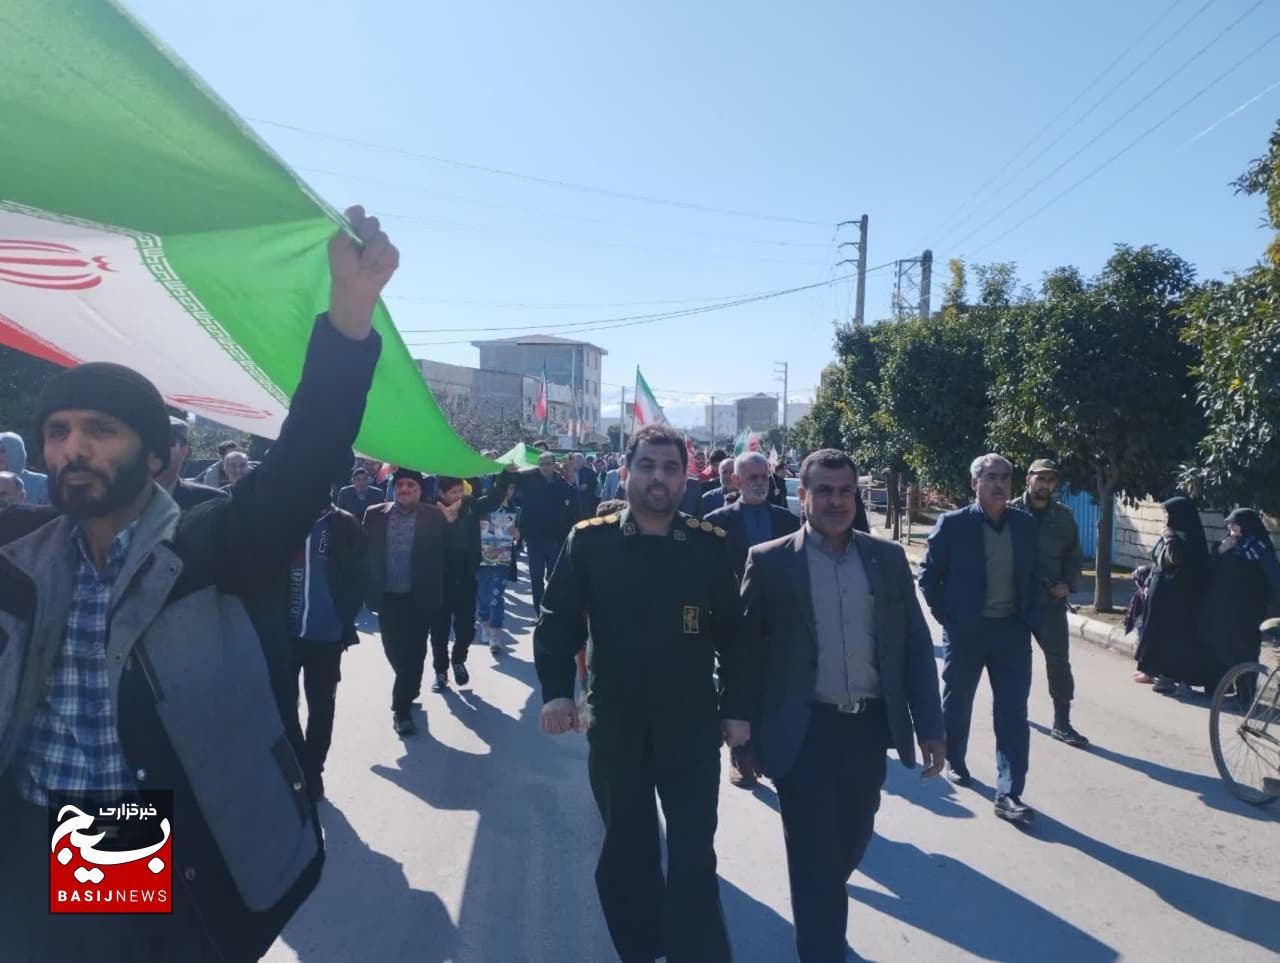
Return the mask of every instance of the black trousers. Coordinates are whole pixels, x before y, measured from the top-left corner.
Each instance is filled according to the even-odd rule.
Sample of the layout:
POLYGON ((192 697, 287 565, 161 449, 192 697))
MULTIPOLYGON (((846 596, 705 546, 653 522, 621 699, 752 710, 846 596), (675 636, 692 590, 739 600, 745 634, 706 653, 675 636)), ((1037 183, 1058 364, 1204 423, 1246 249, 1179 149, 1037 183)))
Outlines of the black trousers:
POLYGON ((790 771, 775 780, 783 823, 798 956, 801 963, 825 963, 846 960, 846 934, 849 899, 845 884, 859 864, 872 837, 886 771, 886 750, 890 739, 882 704, 877 703, 861 714, 842 714, 832 708, 815 704, 803 745, 790 771))
POLYGON ((392 711, 398 715, 409 715, 413 701, 420 695, 429 631, 435 611, 418 608, 410 593, 387 593, 382 596, 379 618, 380 634, 385 654, 395 676, 392 692, 392 711))
POLYGON ((597 891, 611 936, 622 963, 651 962, 664 954, 669 963, 719 963, 732 959, 719 895, 714 846, 719 785, 719 753, 709 753, 675 764, 659 765, 650 742, 639 760, 591 748, 588 763, 590 784, 605 826, 605 837, 596 872, 597 891), (655 793, 661 801, 667 829, 667 875, 664 881, 661 862, 661 842, 655 793))
POLYGON ((296 710, 298 699, 298 678, 301 673, 307 704, 307 723, 305 729, 303 767, 305 777, 310 785, 318 785, 332 740, 337 686, 341 678, 340 665, 343 648, 343 642, 317 642, 305 639, 295 639, 291 641, 290 658, 290 672, 286 683, 290 688, 289 704, 296 710))
POLYGON ((436 611, 431 623, 430 636, 434 672, 439 673, 447 671, 451 660, 449 646, 451 630, 455 642, 452 654, 452 663, 465 663, 471 643, 475 640, 476 626, 475 620, 477 583, 475 571, 466 569, 465 563, 457 564, 451 561, 445 567, 443 593, 444 603, 442 608, 436 611))

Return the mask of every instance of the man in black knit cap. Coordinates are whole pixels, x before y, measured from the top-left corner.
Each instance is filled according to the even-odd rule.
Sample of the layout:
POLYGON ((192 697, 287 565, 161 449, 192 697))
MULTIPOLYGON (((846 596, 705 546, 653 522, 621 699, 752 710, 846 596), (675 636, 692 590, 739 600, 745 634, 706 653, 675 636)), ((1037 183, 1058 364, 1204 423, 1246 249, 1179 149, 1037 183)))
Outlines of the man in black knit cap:
POLYGON ((317 318, 287 421, 265 461, 225 496, 183 512, 155 478, 171 459, 171 427, 161 395, 145 377, 121 365, 91 362, 54 375, 37 399, 37 424, 55 510, 22 516, 29 530, 0 547, 0 820, 7 838, 0 850, 0 925, 4 960, 193 961, 258 959, 318 881, 324 855, 320 827, 299 760, 300 734, 282 718, 276 687, 287 667, 287 628, 275 585, 329 499, 328 480, 350 455, 381 347, 370 321, 380 293, 396 268, 399 256, 374 219, 356 207, 346 212, 358 242, 342 230, 330 241, 331 309, 317 318), (171 793, 173 827, 181 839, 172 849, 169 913, 50 913, 50 823, 69 797, 91 812, 152 791, 171 793))

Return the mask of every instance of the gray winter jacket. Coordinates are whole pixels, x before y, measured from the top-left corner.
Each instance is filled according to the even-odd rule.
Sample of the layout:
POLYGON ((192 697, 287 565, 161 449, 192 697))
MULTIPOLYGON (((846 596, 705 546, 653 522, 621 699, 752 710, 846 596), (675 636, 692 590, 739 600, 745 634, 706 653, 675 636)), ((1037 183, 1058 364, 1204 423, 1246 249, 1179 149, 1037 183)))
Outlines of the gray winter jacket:
MULTIPOLYGON (((296 732, 286 731, 278 694, 287 661, 288 627, 284 574, 292 551, 301 544, 329 498, 328 479, 349 459, 380 348, 377 334, 358 344, 340 336, 323 318, 317 323, 287 420, 267 459, 224 497, 185 512, 157 485, 137 524, 112 603, 107 654, 120 745, 140 787, 174 791, 174 835, 182 834, 181 850, 175 845, 174 900, 193 900, 210 937, 227 960, 255 959, 267 949, 319 878, 323 857, 321 834, 297 757, 296 732)), ((41 701, 65 634, 74 574, 70 518, 58 516, 0 549, 0 777, 11 779, 23 736, 41 701)))

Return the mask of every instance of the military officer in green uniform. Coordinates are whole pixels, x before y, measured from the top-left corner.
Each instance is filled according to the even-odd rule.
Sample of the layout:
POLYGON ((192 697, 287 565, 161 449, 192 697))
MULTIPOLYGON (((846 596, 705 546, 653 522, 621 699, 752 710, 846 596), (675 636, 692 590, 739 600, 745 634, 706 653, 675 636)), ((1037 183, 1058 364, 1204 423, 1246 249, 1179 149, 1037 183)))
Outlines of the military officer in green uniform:
POLYGON ((535 659, 543 696, 542 729, 556 735, 579 727, 574 699, 575 653, 587 642, 589 781, 606 829, 596 875, 599 898, 614 944, 623 963, 666 957, 670 963, 717 963, 731 958, 719 895, 714 848, 722 741, 734 747, 749 740, 754 681, 746 676, 754 662, 743 649, 742 610, 723 529, 676 511, 685 488, 687 453, 683 439, 667 426, 647 426, 631 439, 626 452, 628 508, 618 514, 579 523, 569 535, 547 589, 534 639, 535 659), (666 818, 667 874, 663 878, 655 790, 666 818), (714 672, 719 658, 719 691, 714 672))
POLYGON ((1040 628, 1035 634, 1045 658, 1049 689, 1054 708, 1053 738, 1075 747, 1086 748, 1089 741, 1072 727, 1069 709, 1074 696, 1074 681, 1069 662, 1069 640, 1067 616, 1067 597, 1080 579, 1082 568, 1082 553, 1077 524, 1071 511, 1053 498, 1058 482, 1058 464, 1048 459, 1039 459, 1032 462, 1026 477, 1026 492, 1011 505, 1028 513, 1038 522, 1040 569, 1043 580, 1040 628))

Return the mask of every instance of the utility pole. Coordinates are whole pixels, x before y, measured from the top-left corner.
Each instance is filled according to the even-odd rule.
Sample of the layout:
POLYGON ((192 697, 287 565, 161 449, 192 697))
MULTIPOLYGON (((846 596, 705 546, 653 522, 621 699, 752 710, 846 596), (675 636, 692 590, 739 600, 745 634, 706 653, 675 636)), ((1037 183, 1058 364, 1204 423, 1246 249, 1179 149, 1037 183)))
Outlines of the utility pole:
POLYGON ((710 414, 709 421, 711 450, 715 450, 716 444, 715 421, 716 417, 715 396, 711 394, 710 399, 710 414))
POLYGON ((869 216, 863 214, 858 222, 850 221, 841 222, 837 226, 837 231, 841 228, 857 224, 859 228, 859 242, 843 242, 837 245, 837 250, 846 247, 855 247, 858 251, 858 258, 837 261, 836 266, 851 264, 855 266, 857 273, 855 312, 853 323, 859 327, 865 322, 865 281, 867 269, 867 261, 866 257, 869 216))
POLYGON ((856 292, 855 323, 860 326, 865 322, 865 285, 867 266, 867 246, 869 217, 864 213, 859 220, 859 246, 858 269, 856 292))
POLYGON ((788 362, 775 362, 775 376, 779 376, 784 386, 782 398, 782 416, 781 420, 784 436, 784 446, 786 442, 786 434, 788 426, 788 415, 787 411, 788 397, 788 382, 789 366, 788 362))
POLYGON ((920 297, 920 316, 922 320, 927 321, 931 313, 931 273, 933 256, 931 250, 927 249, 922 253, 921 264, 920 297))

